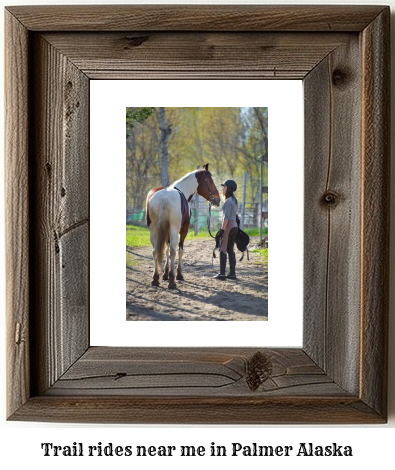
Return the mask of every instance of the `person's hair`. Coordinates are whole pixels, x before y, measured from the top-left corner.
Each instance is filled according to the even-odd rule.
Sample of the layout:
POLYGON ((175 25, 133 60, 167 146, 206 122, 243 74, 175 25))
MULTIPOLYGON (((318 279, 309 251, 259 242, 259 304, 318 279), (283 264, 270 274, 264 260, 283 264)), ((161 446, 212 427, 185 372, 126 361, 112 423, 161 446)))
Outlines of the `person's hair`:
POLYGON ((238 204, 238 202, 236 197, 235 197, 233 189, 228 186, 227 185, 227 190, 223 198, 225 202, 229 197, 233 197, 236 203, 237 206, 238 204))

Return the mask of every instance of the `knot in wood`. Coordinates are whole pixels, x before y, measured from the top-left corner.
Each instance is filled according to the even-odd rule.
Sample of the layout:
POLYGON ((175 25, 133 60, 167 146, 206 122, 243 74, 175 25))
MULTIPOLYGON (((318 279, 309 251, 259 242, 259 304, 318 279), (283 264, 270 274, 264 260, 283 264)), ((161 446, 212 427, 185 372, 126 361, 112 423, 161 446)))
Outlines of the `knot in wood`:
POLYGON ((148 40, 149 38, 149 36, 141 36, 137 37, 127 36, 124 38, 126 39, 128 43, 127 46, 124 47, 124 50, 129 50, 127 49, 138 47, 148 40))
POLYGON ((337 68, 333 71, 332 76, 332 81, 333 85, 338 86, 342 86, 346 84, 348 80, 348 73, 344 70, 337 68))
POLYGON ((115 379, 115 381, 125 377, 127 376, 127 373, 117 373, 115 376, 114 381, 115 379))
POLYGON ((322 195, 321 202, 324 206, 329 207, 334 207, 338 204, 339 200, 339 196, 335 191, 329 190, 322 195))
POLYGON ((260 385, 270 377, 272 373, 273 369, 273 365, 270 357, 259 351, 253 355, 247 363, 247 367, 246 380, 248 386, 252 391, 256 391, 260 385))
POLYGON ((15 344, 19 345, 22 341, 21 334, 21 325, 18 321, 16 324, 15 331, 15 344))

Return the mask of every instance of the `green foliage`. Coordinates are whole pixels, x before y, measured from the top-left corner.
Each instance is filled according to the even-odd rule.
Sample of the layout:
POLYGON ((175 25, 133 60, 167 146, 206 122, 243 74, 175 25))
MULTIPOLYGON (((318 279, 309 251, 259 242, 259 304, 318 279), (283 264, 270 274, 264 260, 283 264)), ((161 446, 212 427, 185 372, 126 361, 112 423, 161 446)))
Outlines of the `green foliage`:
MULTIPOLYGON (((254 201, 259 190, 260 166, 259 155, 267 155, 268 115, 268 108, 260 107, 255 108, 249 107, 166 107, 166 125, 172 131, 167 143, 169 178, 172 183, 187 173, 208 162, 216 184, 227 178, 237 178, 241 181, 244 170, 248 172, 247 201, 254 201)), ((140 191, 145 194, 143 199, 152 187, 161 185, 160 180, 161 161, 159 157, 160 153, 161 131, 158 119, 149 118, 153 112, 153 108, 127 108, 127 122, 134 127, 129 127, 126 142, 127 192, 127 206, 137 209, 143 208, 145 200, 136 200, 140 191)), ((264 184, 267 185, 267 166, 265 162, 264 169, 264 184)))
POLYGON ((152 115, 153 111, 153 107, 141 107, 139 108, 126 108, 126 137, 129 137, 128 131, 135 126, 136 122, 141 124, 152 115))

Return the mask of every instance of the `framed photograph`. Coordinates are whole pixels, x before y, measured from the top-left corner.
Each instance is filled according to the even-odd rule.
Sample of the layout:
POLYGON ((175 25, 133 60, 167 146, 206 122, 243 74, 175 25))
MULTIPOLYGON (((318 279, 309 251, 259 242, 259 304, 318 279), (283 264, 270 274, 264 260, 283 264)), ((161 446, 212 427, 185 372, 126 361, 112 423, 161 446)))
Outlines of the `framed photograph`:
MULTIPOLYGON (((8 420, 107 423, 314 424, 384 423, 387 419, 387 374, 389 246, 389 33, 390 10, 381 6, 122 6, 71 6, 7 7, 6 12, 6 90, 7 412, 8 420), (193 345, 173 346, 129 346, 91 345, 90 321, 93 316, 90 286, 91 231, 90 192, 91 177, 90 88, 95 80, 149 81, 154 87, 157 80, 232 81, 236 90, 241 81, 302 80, 304 101, 303 240, 294 247, 303 254, 303 338, 301 347, 269 347, 253 338, 249 344, 201 347, 193 345)), ((293 184, 284 186, 292 209, 295 195, 293 184)), ((268 320, 253 328, 264 328, 274 316, 270 305, 268 320)), ((290 295, 284 282, 284 296, 290 295)), ((292 270, 292 265, 280 269, 292 270)))
MULTIPOLYGON (((303 80, 154 80, 94 80, 90 85, 90 176, 90 244, 90 309, 90 345, 147 346, 241 346, 260 344, 266 347, 301 347, 303 318, 303 248, 303 225, 303 80), (169 179, 172 183, 186 174, 196 173, 196 169, 209 162, 209 171, 217 188, 226 180, 232 179, 237 183, 236 196, 241 229, 250 236, 249 250, 243 254, 235 245, 236 261, 236 282, 224 282, 214 279, 220 268, 220 257, 215 241, 210 235, 214 236, 222 225, 223 199, 219 208, 212 206, 210 213, 208 201, 199 195, 198 217, 196 218, 196 199, 190 200, 191 218, 188 233, 184 241, 182 261, 184 281, 176 282, 176 289, 168 289, 169 283, 161 278, 159 287, 151 286, 154 265, 151 242, 146 220, 146 199, 150 188, 161 186, 159 142, 161 138, 156 113, 146 108, 149 115, 140 123, 134 122, 126 136, 126 189, 123 183, 125 176, 125 104, 132 101, 139 109, 150 100, 162 103, 165 119, 172 130, 166 144, 169 179), (254 328, 250 321, 268 320, 268 218, 263 218, 261 238, 259 210, 261 195, 259 191, 261 168, 266 188, 268 164, 270 160, 270 226, 271 240, 270 301, 272 316, 264 328, 254 328), (123 312, 125 308, 125 199, 126 207, 126 325, 123 312), (293 201, 291 205, 284 189, 293 185, 293 201), (268 157, 263 131, 269 135, 270 159, 268 157), (280 269, 288 265, 290 259, 293 269, 280 269), (283 285, 287 285, 287 296, 283 295, 283 285), (155 164, 147 167, 148 160, 155 164), (261 239, 265 247, 259 248, 261 239)), ((262 202, 267 210, 267 192, 262 194, 262 202)), ((174 220, 181 211, 181 206, 175 207, 174 220)), ((175 205, 180 204, 180 197, 176 193, 175 205)))
MULTIPOLYGON (((235 81, 208 81, 200 80, 194 86, 194 95, 200 95, 201 106, 183 106, 127 107, 126 168, 126 320, 132 321, 268 321, 268 218, 265 213, 268 209, 268 106, 229 106, 225 106, 203 106, 201 86, 211 98, 210 88, 217 89, 230 84, 223 97, 235 90, 235 81), (259 189, 265 187, 265 194, 259 189)), ((190 94, 189 80, 155 81, 155 90, 165 90, 170 98, 182 95, 181 86, 190 94)), ((254 81, 257 99, 265 92, 259 81, 254 81)), ((244 95, 248 81, 236 84, 236 89, 244 95)), ((144 84, 137 82, 139 93, 144 84)), ((130 89, 130 83, 125 81, 126 90, 130 89)), ((172 338, 173 323, 168 334, 172 338)), ((303 102, 299 88, 299 103, 303 102)), ((147 82, 148 87, 152 90, 152 82, 147 82)), ((147 98, 154 99, 148 91, 147 98)))

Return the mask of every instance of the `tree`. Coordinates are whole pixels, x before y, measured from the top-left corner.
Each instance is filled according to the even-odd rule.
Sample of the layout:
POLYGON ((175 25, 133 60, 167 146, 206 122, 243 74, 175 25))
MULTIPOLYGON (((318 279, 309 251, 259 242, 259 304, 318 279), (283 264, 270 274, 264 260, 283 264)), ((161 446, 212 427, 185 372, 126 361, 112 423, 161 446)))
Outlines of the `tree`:
POLYGON ((258 120, 260 128, 262 132, 264 147, 264 151, 263 155, 267 155, 268 149, 268 138, 267 134, 268 128, 268 118, 267 116, 268 112, 268 108, 264 108, 254 107, 253 109, 256 116, 258 120))
POLYGON ((143 122, 150 117, 153 111, 153 107, 146 107, 134 108, 126 107, 126 136, 128 136, 128 131, 134 127, 136 121, 138 124, 143 122))
POLYGON ((160 177, 161 181, 161 185, 166 187, 170 185, 169 177, 168 162, 168 158, 167 143, 170 137, 172 130, 171 124, 167 125, 165 117, 165 107, 159 107, 159 113, 156 108, 153 108, 156 117, 159 123, 160 129, 160 139, 161 161, 161 172, 160 177))
POLYGON ((130 133, 126 140, 126 187, 127 207, 140 210, 144 207, 146 196, 149 190, 154 186, 156 181, 159 177, 159 169, 157 163, 157 142, 153 138, 148 126, 137 125, 130 129, 130 133))
POLYGON ((240 178, 246 169, 251 179, 248 189, 247 200, 253 200, 255 193, 259 188, 258 178, 260 173, 260 164, 257 158, 267 152, 267 108, 256 108, 224 107, 218 108, 196 107, 158 107, 154 108, 130 108, 134 114, 144 109, 151 109, 153 117, 144 118, 140 113, 140 122, 136 119, 132 123, 127 140, 127 193, 128 207, 142 208, 147 191, 156 185, 168 186, 172 182, 205 163, 209 162, 212 173, 217 174, 217 178, 240 178), (144 194, 139 197, 139 192, 144 194))

